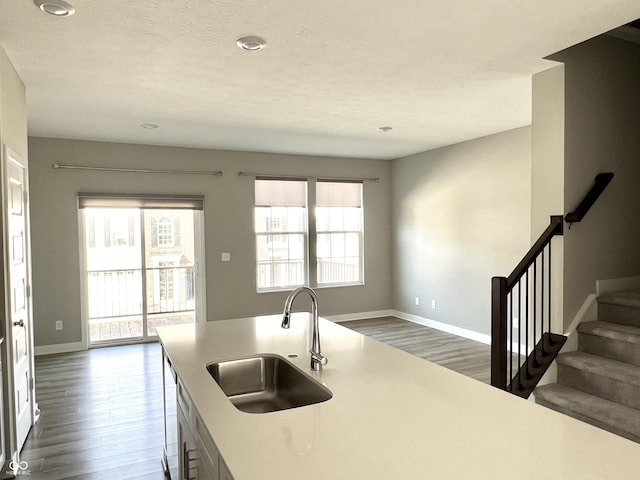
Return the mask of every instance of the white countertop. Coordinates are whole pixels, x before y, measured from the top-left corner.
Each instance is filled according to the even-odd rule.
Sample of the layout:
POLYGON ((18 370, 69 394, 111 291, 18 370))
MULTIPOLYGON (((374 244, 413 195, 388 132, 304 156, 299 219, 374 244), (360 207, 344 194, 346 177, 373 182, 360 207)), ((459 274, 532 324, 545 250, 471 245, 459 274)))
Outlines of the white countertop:
POLYGON ((330 361, 321 372, 311 372, 309 368, 307 313, 297 313, 292 316, 290 330, 281 329, 279 315, 184 326, 162 327, 158 329, 162 343, 201 417, 207 426, 235 480, 435 479, 581 479, 640 479, 640 445, 514 396, 381 343, 321 318, 320 330, 322 351, 330 361), (298 358, 289 360, 327 386, 334 398, 322 403, 283 411, 260 414, 245 413, 234 407, 205 369, 207 363, 256 353, 299 354, 298 358))

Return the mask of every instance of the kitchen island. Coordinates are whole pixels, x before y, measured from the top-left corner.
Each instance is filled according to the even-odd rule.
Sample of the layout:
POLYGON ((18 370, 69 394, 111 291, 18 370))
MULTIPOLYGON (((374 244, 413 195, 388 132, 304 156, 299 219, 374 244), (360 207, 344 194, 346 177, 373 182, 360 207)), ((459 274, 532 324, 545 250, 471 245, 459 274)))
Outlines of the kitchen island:
POLYGON ((281 315, 158 328, 163 348, 179 380, 178 391, 184 391, 194 412, 197 427, 208 432, 219 454, 221 469, 236 480, 437 479, 636 479, 640 473, 640 445, 499 390, 379 342, 324 319, 320 319, 321 350, 330 362, 320 371, 312 372, 309 367, 309 313, 294 313, 289 331, 280 327, 281 315), (206 369, 206 365, 212 362, 265 353, 280 355, 327 387, 334 396, 329 400, 308 406, 260 414, 242 412, 231 403, 206 369))

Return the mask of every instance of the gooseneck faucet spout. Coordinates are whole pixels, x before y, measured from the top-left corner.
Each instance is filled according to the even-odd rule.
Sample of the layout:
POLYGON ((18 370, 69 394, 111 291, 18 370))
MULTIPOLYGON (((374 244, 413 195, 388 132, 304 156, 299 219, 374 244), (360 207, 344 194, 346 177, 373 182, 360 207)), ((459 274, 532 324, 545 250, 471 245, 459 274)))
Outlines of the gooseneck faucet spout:
POLYGON ((299 287, 290 293, 286 300, 283 312, 281 327, 287 330, 290 326, 290 319, 292 306, 295 298, 301 293, 305 292, 310 296, 312 304, 311 347, 310 351, 311 355, 311 369, 315 371, 320 371, 323 365, 328 364, 328 359, 322 355, 320 344, 318 313, 318 299, 316 294, 311 288, 305 287, 299 287))

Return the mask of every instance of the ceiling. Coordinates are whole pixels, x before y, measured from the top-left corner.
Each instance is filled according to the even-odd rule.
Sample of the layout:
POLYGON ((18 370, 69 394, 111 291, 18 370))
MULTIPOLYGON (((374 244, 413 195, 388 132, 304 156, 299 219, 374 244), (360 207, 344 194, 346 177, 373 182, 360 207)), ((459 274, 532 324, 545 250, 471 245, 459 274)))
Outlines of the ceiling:
POLYGON ((72 0, 77 13, 65 19, 44 14, 29 0, 2 0, 0 15, 0 41, 27 88, 29 135, 37 136, 204 148, 385 159, 395 158, 530 124, 531 75, 552 65, 543 57, 639 18, 639 0, 405 0, 401 1, 365 0, 72 0), (234 42, 245 35, 261 35, 268 45, 259 52, 242 51, 234 42), (158 123, 159 129, 141 129, 140 123, 158 123), (391 125, 394 130, 381 134, 375 129, 391 125))

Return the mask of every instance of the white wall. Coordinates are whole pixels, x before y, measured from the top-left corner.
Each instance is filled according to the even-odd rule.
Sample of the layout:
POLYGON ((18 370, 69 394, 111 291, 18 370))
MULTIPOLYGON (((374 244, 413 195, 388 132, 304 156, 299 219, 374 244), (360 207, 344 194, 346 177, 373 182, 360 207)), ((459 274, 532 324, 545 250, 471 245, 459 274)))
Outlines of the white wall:
MULTIPOLYGON (((219 151, 38 138, 29 138, 31 176, 35 338, 36 346, 81 342, 80 293, 80 269, 77 207, 76 195, 79 191, 204 194, 205 198, 207 313, 209 321, 281 312, 287 293, 255 293, 255 247, 253 217, 254 184, 252 178, 238 176, 239 171, 275 174, 319 175, 341 177, 380 177, 380 182, 364 182, 365 244, 365 286, 319 289, 320 314, 326 316, 391 309, 390 210, 390 162, 384 161, 219 151), (223 177, 185 175, 143 174, 52 169, 52 163, 77 165, 114 166, 136 168, 223 171, 223 177), (231 262, 220 262, 221 252, 231 253, 231 262), (64 330, 55 331, 55 320, 64 320, 64 330)), ((296 308, 306 307, 302 301, 296 308)))
POLYGON ((597 280, 640 275, 640 256, 637 249, 640 244, 640 225, 638 213, 640 209, 640 163, 638 156, 640 149, 640 45, 609 36, 603 35, 553 55, 550 59, 565 62, 565 124, 564 205, 565 213, 574 210, 592 185, 595 174, 612 170, 616 176, 582 222, 565 229, 564 242, 564 323, 566 328, 589 294, 595 292, 597 280))
POLYGON ((491 276, 507 276, 530 246, 531 182, 531 126, 518 129, 395 160, 392 169, 393 291, 394 309, 484 334, 490 334, 491 276), (415 305, 415 296, 420 297, 420 306, 415 305), (436 309, 431 308, 431 300, 436 300, 436 309))

